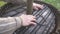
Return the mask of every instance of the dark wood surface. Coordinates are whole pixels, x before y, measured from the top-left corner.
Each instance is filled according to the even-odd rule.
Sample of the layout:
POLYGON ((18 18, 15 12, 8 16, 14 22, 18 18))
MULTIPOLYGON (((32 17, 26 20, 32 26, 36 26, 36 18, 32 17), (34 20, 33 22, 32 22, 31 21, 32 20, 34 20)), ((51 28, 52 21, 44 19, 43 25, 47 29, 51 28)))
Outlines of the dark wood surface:
MULTIPOLYGON (((37 21, 36 20, 37 25, 35 26, 22 27, 16 30, 17 31, 13 33, 22 34, 50 34, 55 28, 55 16, 53 12, 52 10, 51 12, 51 10, 48 6, 44 5, 45 8, 44 9, 36 10, 38 11, 34 10, 32 14, 33 15, 35 16, 37 21)), ((23 6, 19 6, 18 8, 18 6, 10 9, 6 11, 6 13, 1 16, 3 17, 5 17, 12 16, 10 17, 19 16, 22 14, 26 14, 26 5, 24 8, 24 4, 23 6)))

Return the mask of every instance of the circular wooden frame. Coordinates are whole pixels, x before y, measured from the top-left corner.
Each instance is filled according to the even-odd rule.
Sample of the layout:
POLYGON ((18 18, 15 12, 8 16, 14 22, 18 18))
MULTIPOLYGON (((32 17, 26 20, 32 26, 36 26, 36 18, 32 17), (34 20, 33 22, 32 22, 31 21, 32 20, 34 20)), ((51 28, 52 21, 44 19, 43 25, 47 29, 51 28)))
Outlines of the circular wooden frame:
MULTIPOLYGON (((33 11, 32 15, 36 16, 37 18, 36 17, 37 21, 36 20, 37 25, 36 26, 32 26, 22 27, 18 29, 13 33, 16 34, 51 34, 55 28, 56 24, 55 17, 56 19, 55 15, 56 15, 54 11, 53 12, 54 9, 50 6, 52 5, 49 5, 43 2, 37 1, 35 2, 39 4, 44 4, 44 9, 36 10, 33 11)), ((5 17, 12 16, 10 17, 16 16, 20 16, 22 14, 26 14, 26 6, 24 5, 22 6, 21 6, 17 7, 19 6, 6 10, 5 13, 4 13, 0 16, 5 17)), ((4 8, 3 7, 3 9, 4 9, 4 8)), ((2 11, 2 10, 1 9, 1 11, 2 11)))

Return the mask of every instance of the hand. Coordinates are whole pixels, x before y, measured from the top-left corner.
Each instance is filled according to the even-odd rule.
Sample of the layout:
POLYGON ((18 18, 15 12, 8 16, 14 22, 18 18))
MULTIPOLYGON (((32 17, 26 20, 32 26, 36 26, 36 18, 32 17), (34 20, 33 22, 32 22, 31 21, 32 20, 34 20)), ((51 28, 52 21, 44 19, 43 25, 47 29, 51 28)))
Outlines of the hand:
POLYGON ((36 25, 35 21, 37 20, 34 18, 37 18, 31 15, 22 15, 20 16, 22 20, 22 26, 27 26, 32 25, 36 25))
POLYGON ((38 3, 33 3, 33 9, 38 10, 39 9, 43 9, 44 8, 43 5, 37 4, 38 3))

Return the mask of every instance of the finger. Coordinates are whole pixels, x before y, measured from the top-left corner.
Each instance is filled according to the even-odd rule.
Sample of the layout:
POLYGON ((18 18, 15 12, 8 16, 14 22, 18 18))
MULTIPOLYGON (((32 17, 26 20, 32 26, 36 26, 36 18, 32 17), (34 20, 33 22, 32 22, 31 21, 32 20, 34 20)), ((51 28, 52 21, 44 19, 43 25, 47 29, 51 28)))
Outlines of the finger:
POLYGON ((36 19, 32 19, 31 22, 36 22, 36 19))
POLYGON ((31 15, 30 16, 29 14, 30 18, 36 19, 36 17, 31 15))
POLYGON ((44 8, 43 5, 37 4, 36 7, 42 9, 44 8))
POLYGON ((38 10, 38 8, 36 6, 32 8, 36 9, 34 10, 38 10))
POLYGON ((36 19, 36 17, 34 16, 31 17, 34 19, 36 19))
POLYGON ((36 25, 36 23, 34 22, 29 22, 31 23, 29 24, 36 25))

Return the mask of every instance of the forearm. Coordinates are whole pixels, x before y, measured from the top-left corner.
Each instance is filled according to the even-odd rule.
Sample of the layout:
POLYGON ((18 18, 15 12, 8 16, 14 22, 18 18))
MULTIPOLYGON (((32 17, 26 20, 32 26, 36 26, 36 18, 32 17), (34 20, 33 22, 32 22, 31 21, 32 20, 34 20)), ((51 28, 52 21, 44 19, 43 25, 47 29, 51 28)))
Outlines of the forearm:
POLYGON ((15 31, 17 28, 21 27, 21 21, 19 17, 10 17, 6 18, 0 18, 0 33, 2 33, 7 32, 13 30, 11 31, 15 31))

